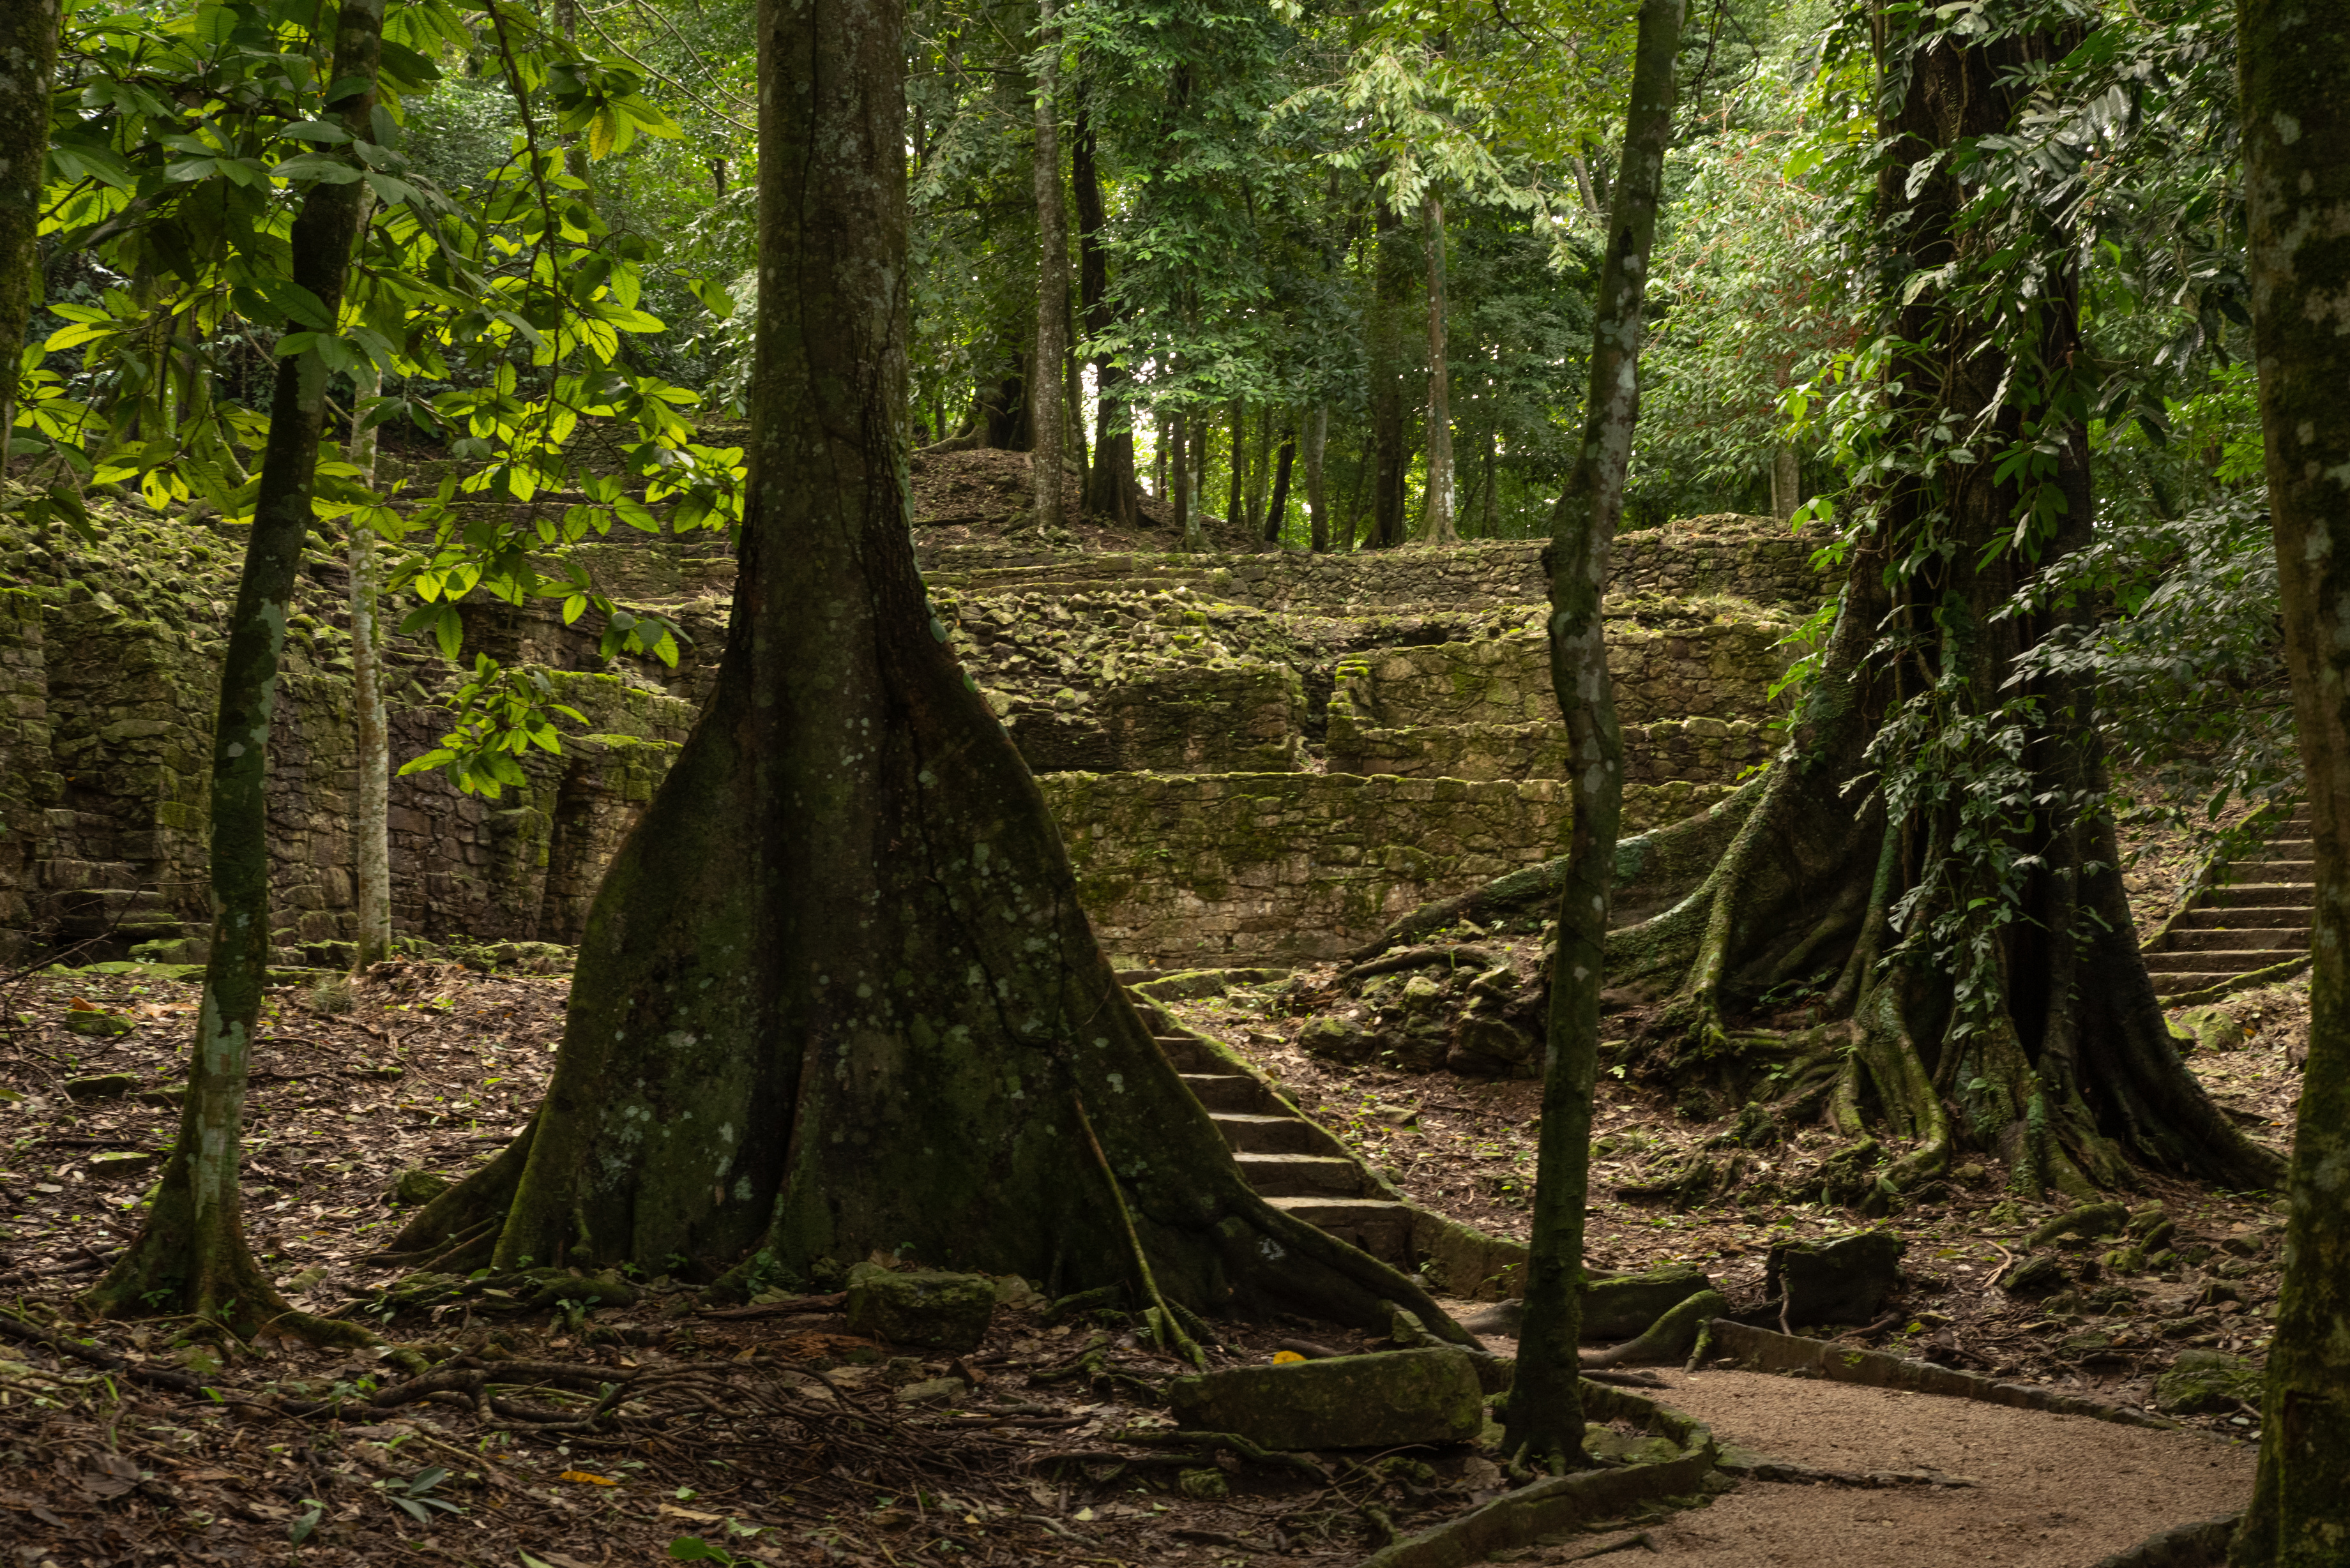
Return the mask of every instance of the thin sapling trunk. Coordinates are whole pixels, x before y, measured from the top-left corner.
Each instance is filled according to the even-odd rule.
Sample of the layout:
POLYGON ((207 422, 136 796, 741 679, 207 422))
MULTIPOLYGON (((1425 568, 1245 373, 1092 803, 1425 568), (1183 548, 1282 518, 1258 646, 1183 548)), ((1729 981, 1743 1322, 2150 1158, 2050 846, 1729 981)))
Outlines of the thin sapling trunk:
POLYGON ((1583 1465, 1584 1423, 1577 1386, 1580 1301, 1590 1134, 1608 909, 1623 787, 1623 750, 1607 666, 1602 604, 1636 422, 1642 306, 1675 96, 1674 66, 1685 0, 1643 0, 1625 140, 1599 286, 1585 426, 1576 461, 1556 507, 1549 555, 1551 611, 1547 628, 1553 681, 1569 736, 1573 821, 1552 966, 1537 1179, 1518 1367, 1505 1417, 1505 1447, 1516 1461, 1557 1471, 1583 1465))
MULTIPOLYGON (((211 773, 210 863, 213 922, 182 1124, 143 1230, 87 1300, 91 1309, 114 1315, 187 1314, 244 1335, 272 1326, 316 1339, 365 1343, 364 1330, 293 1313, 257 1266, 242 1231, 239 1147, 252 1043, 258 1025, 270 955, 266 761, 278 670, 301 549, 315 523, 312 494, 326 410, 328 368, 312 348, 279 361, 251 531, 224 654, 211 773)), ((367 186, 321 182, 308 192, 290 234, 291 282, 313 294, 329 319, 338 311, 367 186)), ((333 113, 355 140, 370 136, 384 0, 344 0, 337 24, 330 81, 365 84, 336 103, 333 113)))

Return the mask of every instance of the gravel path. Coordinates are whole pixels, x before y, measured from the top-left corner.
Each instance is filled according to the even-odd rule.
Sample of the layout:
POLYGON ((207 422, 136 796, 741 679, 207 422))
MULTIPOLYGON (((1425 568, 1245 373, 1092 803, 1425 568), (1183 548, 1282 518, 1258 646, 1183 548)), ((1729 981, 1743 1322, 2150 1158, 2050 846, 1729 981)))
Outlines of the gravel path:
POLYGON ((1707 1509, 1686 1511, 1650 1532, 1655 1552, 1638 1559, 1689 1568, 1759 1568, 1777 1564, 1874 1568, 2081 1568, 2165 1528, 2239 1510, 2251 1495, 2256 1450, 2189 1431, 2160 1431, 1936 1397, 1741 1372, 1668 1374, 1670 1388, 1657 1397, 1709 1423, 1719 1439, 1784 1461, 1839 1471, 1924 1470, 1970 1479, 1972 1488, 1857 1488, 1747 1482, 1707 1509))

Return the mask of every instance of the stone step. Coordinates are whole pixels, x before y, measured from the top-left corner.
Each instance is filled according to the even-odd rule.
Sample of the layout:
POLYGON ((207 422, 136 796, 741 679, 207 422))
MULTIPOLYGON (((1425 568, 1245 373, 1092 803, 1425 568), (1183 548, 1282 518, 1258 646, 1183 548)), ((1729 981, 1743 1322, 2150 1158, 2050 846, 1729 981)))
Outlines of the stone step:
POLYGON ((2265 882, 2295 883, 2314 882, 2315 866, 2314 859, 2303 857, 2288 858, 2277 857, 2232 863, 2250 870, 2256 869, 2265 882))
POLYGON ((2183 912, 2170 927, 2170 932, 2212 929, 2275 929, 2298 931, 2297 940, 2307 941, 2314 919, 2314 907, 2310 905, 2293 906, 2243 906, 2193 909, 2183 912))
POLYGON ((2307 908, 2314 906, 2314 882, 2268 881, 2208 888, 2196 898, 2196 909, 2216 909, 2262 907, 2286 907, 2307 908))
POLYGON ((1410 1268, 1411 1210, 1403 1203, 1385 1199, 1358 1198, 1271 1197, 1268 1203, 1381 1260, 1403 1268, 1410 1268))
POLYGON ((2158 1001, 2168 1005, 2170 999, 2189 995, 2215 986, 2224 985, 2240 981, 2244 971, 2206 971, 2161 974, 2152 976, 2158 1001))
POLYGON ((1231 1149, 1240 1154, 1283 1154, 1327 1155, 1340 1152, 1335 1139, 1311 1123, 1293 1116, 1233 1113, 1214 1114, 1211 1118, 1231 1149))
POLYGON ((2149 974, 2156 978, 2158 987, 2189 972, 2244 973, 2305 957, 2309 950, 2304 946, 2282 948, 2148 953, 2143 956, 2149 974))
POLYGON ((1281 1108, 1274 1097, 1254 1078, 1243 1074, 1185 1074, 1181 1075, 1182 1081, 1201 1105, 1211 1113, 1232 1112, 1277 1115, 1281 1108))
POLYGON ((1229 1071, 1228 1064, 1205 1042, 1189 1035, 1159 1035, 1155 1038, 1162 1055, 1181 1074, 1220 1074, 1229 1071))
POLYGON ((1237 1153, 1235 1161, 1253 1187, 1264 1197, 1316 1197, 1354 1198, 1362 1195, 1364 1178, 1352 1160, 1312 1153, 1237 1153))
POLYGON ((2314 839, 2304 836, 2280 837, 2268 840, 2259 854, 2247 857, 2238 864, 2251 864, 2282 859, 2308 859, 2314 857, 2314 839))
POLYGON ((2181 929, 2176 926, 2168 933, 2158 951, 2166 953, 2218 953, 2241 950, 2305 950, 2311 937, 2308 924, 2287 927, 2233 925, 2181 929))

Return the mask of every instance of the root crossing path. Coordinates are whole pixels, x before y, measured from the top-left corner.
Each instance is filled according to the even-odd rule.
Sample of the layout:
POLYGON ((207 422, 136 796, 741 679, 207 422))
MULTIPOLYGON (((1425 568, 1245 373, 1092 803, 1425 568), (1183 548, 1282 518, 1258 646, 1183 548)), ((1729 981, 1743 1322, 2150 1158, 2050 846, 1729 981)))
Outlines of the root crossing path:
POLYGON ((1823 1563, 1856 1568, 2082 1568, 2162 1530, 2241 1509, 2250 1500, 2256 1456, 2251 1445, 2222 1443, 2197 1432, 2150 1429, 1944 1397, 1734 1371, 1666 1374, 1669 1388, 1652 1396, 1708 1423, 1721 1444, 1806 1469, 1844 1473, 1921 1472, 1972 1484, 1864 1487, 1748 1480, 1708 1508, 1684 1511, 1648 1531, 1652 1550, 1638 1561, 1689 1568, 1809 1568, 1823 1563))

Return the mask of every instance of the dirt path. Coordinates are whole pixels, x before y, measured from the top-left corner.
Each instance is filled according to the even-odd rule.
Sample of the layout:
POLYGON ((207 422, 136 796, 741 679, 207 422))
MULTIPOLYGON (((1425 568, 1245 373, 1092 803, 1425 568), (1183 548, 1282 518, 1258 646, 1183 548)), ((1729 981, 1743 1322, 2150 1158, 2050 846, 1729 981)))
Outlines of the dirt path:
POLYGON ((1656 1552, 1639 1559, 1693 1568, 1832 1563, 1846 1568, 2080 1568, 2162 1529, 2237 1510, 2248 1500, 2256 1461, 2253 1447, 2186 1431, 2160 1431, 1936 1397, 1741 1372, 1671 1373, 1663 1400, 1709 1423, 1719 1439, 1787 1462, 1841 1471, 1924 1470, 1970 1479, 1974 1487, 1866 1489, 1748 1481, 1708 1509, 1688 1511, 1650 1531, 1656 1552))

